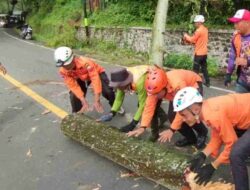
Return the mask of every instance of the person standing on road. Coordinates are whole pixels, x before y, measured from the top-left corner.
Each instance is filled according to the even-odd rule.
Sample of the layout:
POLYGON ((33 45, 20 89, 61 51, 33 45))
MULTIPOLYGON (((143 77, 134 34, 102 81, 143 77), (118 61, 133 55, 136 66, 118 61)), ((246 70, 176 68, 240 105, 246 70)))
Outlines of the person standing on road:
POLYGON ((110 113, 106 115, 104 115, 97 121, 108 121, 112 120, 112 119, 121 108, 122 105, 124 101, 125 95, 127 93, 136 93, 138 98, 138 108, 136 112, 132 121, 128 124, 124 126, 119 130, 122 132, 127 132, 131 131, 135 128, 139 121, 141 117, 145 104, 147 96, 147 94, 146 90, 144 86, 147 75, 147 74, 149 67, 148 65, 143 65, 139 66, 115 69, 111 71, 110 80, 110 86, 117 90, 116 91, 116 97, 110 113))
POLYGON ((155 138, 162 142, 175 132, 178 130, 184 137, 184 138, 177 141, 174 145, 181 147, 189 145, 195 145, 199 149, 204 148, 207 137, 207 128, 201 123, 196 123, 192 128, 187 125, 187 123, 183 123, 181 118, 176 116, 176 115, 173 111, 173 99, 178 90, 188 86, 192 86, 198 89, 202 94, 202 80, 200 76, 192 71, 184 70, 174 70, 166 72, 162 68, 155 67, 150 70, 148 74, 146 79, 145 86, 148 95, 142 117, 141 123, 139 128, 135 130, 128 133, 128 136, 138 136, 144 133, 146 128, 150 127, 150 123, 151 123, 152 131, 155 138), (159 134, 159 126, 154 124, 152 120, 154 114, 157 110, 161 103, 163 99, 169 100, 168 117, 171 124, 170 128, 164 131, 159 134), (194 129, 198 135, 195 134, 194 129))
POLYGON ((79 112, 83 112, 92 110, 89 105, 86 99, 87 86, 91 84, 93 89, 94 95, 94 105, 95 110, 99 112, 103 112, 103 107, 100 101, 100 94, 102 93, 103 97, 107 99, 111 107, 112 106, 115 98, 114 90, 109 86, 109 80, 106 74, 104 69, 99 65, 89 58, 80 56, 79 57, 74 55, 72 50, 68 47, 60 47, 55 50, 54 55, 55 62, 57 67, 60 67, 59 72, 63 78, 66 85, 70 91, 70 97, 72 109, 72 113, 79 112))
POLYGON ((208 47, 207 49, 208 43, 208 30, 204 25, 205 19, 203 15, 196 15, 194 19, 194 24, 196 28, 196 31, 195 31, 193 36, 189 36, 186 32, 183 37, 184 42, 186 42, 194 44, 195 46, 194 54, 194 58, 193 71, 199 74, 200 70, 200 66, 204 79, 205 79, 205 83, 204 83, 208 88, 210 85, 210 81, 208 72, 207 67, 207 57, 208 47))
POLYGON ((3 66, 1 62, 0 63, 0 72, 1 72, 5 75, 7 72, 6 68, 3 66))
POLYGON ((250 93, 242 94, 230 94, 222 96, 210 98, 204 101, 197 89, 191 87, 187 87, 179 91, 174 98, 174 111, 186 122, 190 124, 204 122, 211 130, 211 138, 204 150, 196 154, 190 162, 189 169, 198 174, 195 178, 196 182, 201 185, 209 182, 216 169, 222 164, 230 163, 236 190, 249 190, 249 184, 247 167, 245 162, 250 155, 250 100, 250 93), (205 164, 206 158, 211 155, 215 160, 209 164, 205 164), (239 138, 236 133, 237 128, 238 129, 246 131, 239 138), (220 150, 224 145, 224 150, 220 150))
POLYGON ((227 70, 227 74, 226 74, 224 83, 226 87, 227 85, 228 87, 231 82, 231 77, 236 66, 237 68, 237 79, 236 84, 235 91, 239 93, 245 93, 250 92, 250 11, 245 9, 241 9, 236 12, 234 16, 228 19, 229 22, 234 23, 234 26, 236 30, 236 32, 233 36, 230 50, 229 54, 229 58, 227 70))

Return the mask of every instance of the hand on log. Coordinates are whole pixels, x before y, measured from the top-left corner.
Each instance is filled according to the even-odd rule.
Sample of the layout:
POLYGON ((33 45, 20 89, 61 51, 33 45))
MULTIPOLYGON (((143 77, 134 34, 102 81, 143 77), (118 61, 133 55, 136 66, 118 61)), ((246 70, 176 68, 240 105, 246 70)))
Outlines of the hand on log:
POLYGON ((102 104, 101 105, 100 101, 95 101, 94 104, 94 108, 97 112, 101 113, 105 112, 104 111, 102 104))
POLYGON ((81 110, 77 113, 82 113, 86 112, 91 111, 91 108, 90 108, 88 103, 85 98, 82 98, 81 100, 82 106, 81 110))
POLYGON ((143 134, 145 130, 145 127, 140 127, 135 130, 128 132, 127 135, 129 137, 133 137, 131 136, 137 137, 143 134))
POLYGON ((158 140, 159 142, 164 143, 168 141, 169 142, 170 142, 172 138, 174 133, 170 129, 166 129, 168 130, 165 130, 159 134, 160 136, 158 140))

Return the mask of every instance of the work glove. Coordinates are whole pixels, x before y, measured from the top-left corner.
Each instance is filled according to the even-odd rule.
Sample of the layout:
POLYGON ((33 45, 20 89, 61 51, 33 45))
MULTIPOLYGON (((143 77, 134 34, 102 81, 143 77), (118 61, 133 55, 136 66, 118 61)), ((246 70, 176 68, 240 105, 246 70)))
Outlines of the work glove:
POLYGON ((229 73, 228 72, 225 76, 224 84, 225 86, 229 86, 229 85, 231 82, 231 74, 229 73))
POLYGON ((198 168, 200 168, 202 166, 206 159, 206 155, 202 152, 200 152, 196 154, 193 159, 189 162, 190 164, 189 168, 190 168, 191 171, 196 172, 198 168))
POLYGON ((125 132, 126 133, 133 130, 135 128, 139 121, 137 121, 133 119, 128 125, 123 126, 120 130, 121 132, 125 132))
POLYGON ((198 169, 197 172, 197 176, 195 178, 195 182, 196 180, 197 184, 201 185, 205 185, 210 181, 213 174, 216 169, 215 169, 211 163, 206 165, 205 165, 198 169))
POLYGON ((115 116, 115 112, 112 112, 111 110, 111 112, 107 114, 102 116, 98 119, 96 120, 99 122, 104 122, 111 121, 114 116, 115 116))

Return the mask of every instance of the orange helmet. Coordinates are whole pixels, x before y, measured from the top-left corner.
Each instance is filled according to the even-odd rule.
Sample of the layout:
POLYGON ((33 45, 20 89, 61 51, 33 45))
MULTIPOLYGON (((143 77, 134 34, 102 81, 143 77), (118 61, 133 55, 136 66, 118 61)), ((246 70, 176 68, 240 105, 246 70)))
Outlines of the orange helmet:
POLYGON ((145 82, 145 86, 147 93, 151 94, 155 94, 160 92, 163 88, 165 88, 168 83, 167 76, 164 70, 158 67, 154 67, 149 69, 147 77, 145 82))

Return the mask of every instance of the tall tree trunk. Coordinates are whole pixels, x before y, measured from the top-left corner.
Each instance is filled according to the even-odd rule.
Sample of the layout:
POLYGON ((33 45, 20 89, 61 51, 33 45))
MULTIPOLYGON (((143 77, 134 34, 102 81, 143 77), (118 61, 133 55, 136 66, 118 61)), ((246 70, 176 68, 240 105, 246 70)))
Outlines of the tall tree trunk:
POLYGON ((164 36, 166 23, 168 7, 168 0, 158 0, 158 2, 155 16, 154 20, 153 29, 152 40, 150 58, 150 64, 155 64, 159 66, 163 66, 164 50, 165 52, 164 44, 165 44, 164 40, 164 36))

